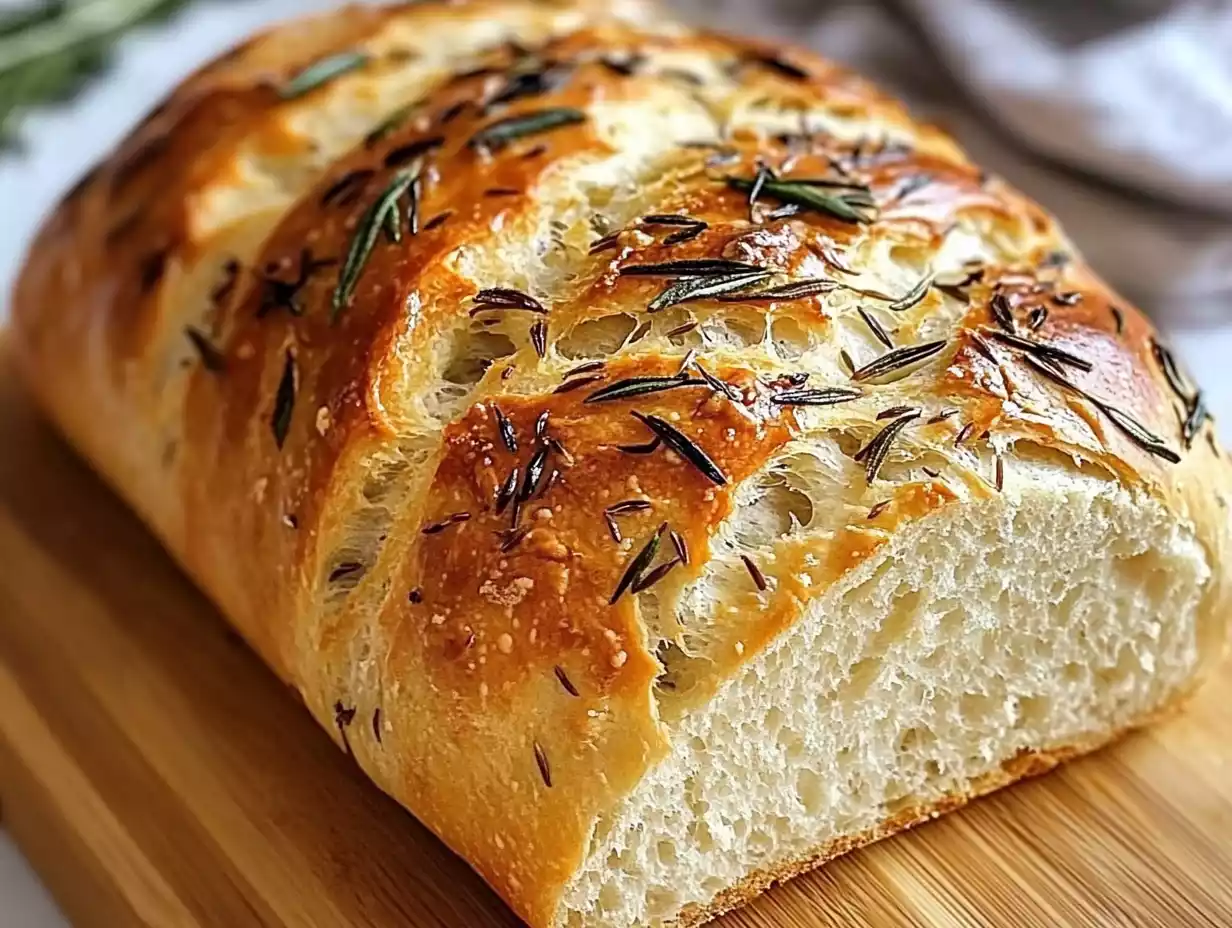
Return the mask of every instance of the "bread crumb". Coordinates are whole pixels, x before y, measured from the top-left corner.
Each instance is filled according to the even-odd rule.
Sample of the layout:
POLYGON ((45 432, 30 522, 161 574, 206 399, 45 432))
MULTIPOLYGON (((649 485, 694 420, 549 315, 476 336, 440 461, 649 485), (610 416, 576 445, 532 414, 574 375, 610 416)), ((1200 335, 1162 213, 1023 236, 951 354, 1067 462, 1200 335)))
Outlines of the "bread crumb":
POLYGON ((611 666, 618 669, 624 665, 627 661, 628 656, 626 651, 621 650, 613 654, 610 660, 611 666))
POLYGON ((268 485, 268 478, 262 477, 255 482, 252 489, 252 496, 255 502, 260 503, 264 501, 265 496, 268 485))
POLYGON ((534 586, 534 580, 529 577, 516 577, 508 584, 502 587, 490 580, 486 581, 479 589, 479 593, 483 598, 492 603, 510 608, 520 603, 534 586))
POLYGON ((330 411, 327 406, 321 406, 317 411, 315 419, 315 427, 319 435, 323 437, 326 435, 332 424, 332 419, 330 411))
POLYGON ((502 633, 497 640, 497 647, 499 651, 505 654, 511 653, 513 648, 513 639, 509 633, 502 633))

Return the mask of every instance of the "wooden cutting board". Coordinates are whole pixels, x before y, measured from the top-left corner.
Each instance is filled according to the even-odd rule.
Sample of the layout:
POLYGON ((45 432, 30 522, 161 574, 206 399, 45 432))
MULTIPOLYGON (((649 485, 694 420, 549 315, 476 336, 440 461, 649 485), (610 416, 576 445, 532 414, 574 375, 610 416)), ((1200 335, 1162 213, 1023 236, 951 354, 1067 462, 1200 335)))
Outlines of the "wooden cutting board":
MULTIPOLYGON (((128 926, 484 928, 517 924, 484 884, 407 814, 364 780, 275 677, 263 668, 130 513, 37 417, 0 356, 0 800, 6 824, 76 925, 115 928, 128 926)), ((1232 926, 1232 672, 1210 683, 1185 714, 1123 743, 906 834, 855 853, 780 888, 718 923, 725 928, 802 928, 816 926, 1087 925, 1232 926)))

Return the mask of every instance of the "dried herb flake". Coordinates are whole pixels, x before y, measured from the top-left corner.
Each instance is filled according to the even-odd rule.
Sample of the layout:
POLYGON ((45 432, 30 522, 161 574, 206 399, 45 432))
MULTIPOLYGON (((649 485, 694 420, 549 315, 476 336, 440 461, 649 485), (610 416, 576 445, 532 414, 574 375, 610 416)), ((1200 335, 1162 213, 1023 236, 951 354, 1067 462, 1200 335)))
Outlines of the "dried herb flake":
POLYGON ((723 486, 727 484, 727 477, 704 450, 672 425, 658 416, 641 414, 635 411, 632 414, 647 427, 670 448, 691 464, 708 479, 716 485, 723 486))
POLYGON ((274 407, 271 419, 271 425, 277 448, 282 448, 288 433, 296 400, 297 374, 295 358, 288 348, 285 353, 284 368, 276 391, 274 407))

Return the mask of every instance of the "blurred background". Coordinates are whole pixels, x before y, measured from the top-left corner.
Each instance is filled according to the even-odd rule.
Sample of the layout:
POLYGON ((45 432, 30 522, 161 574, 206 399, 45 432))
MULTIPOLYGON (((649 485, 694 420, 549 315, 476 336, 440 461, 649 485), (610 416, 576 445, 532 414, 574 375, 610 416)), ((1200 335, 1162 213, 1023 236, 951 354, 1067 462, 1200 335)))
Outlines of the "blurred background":
MULTIPOLYGON (((1157 320, 1204 389, 1225 443, 1232 437, 1232 66, 1232 0, 671 0, 665 0, 688 18, 727 31, 786 38, 846 62, 908 100, 914 110, 948 128, 984 166, 1003 175, 1055 212, 1096 269, 1157 320)), ((339 5, 331 0, 0 0, 0 323, 5 316, 9 287, 35 226, 65 191, 178 81, 201 64, 270 21, 339 5)), ((65 923, 0 830, 0 928, 59 928, 65 923)))

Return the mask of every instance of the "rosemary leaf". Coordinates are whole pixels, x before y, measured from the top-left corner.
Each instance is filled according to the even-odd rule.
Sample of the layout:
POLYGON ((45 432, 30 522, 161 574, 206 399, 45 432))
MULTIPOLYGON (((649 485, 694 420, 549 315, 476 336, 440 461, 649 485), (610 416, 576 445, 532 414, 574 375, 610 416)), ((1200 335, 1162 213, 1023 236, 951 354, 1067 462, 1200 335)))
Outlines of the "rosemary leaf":
POLYGON ((381 141, 404 124, 408 119, 421 105, 417 102, 412 102, 397 108, 371 130, 365 137, 363 143, 366 148, 371 148, 381 141))
POLYGON ((994 321, 1007 333, 1016 334, 1017 328, 1008 298, 1002 293, 995 293, 989 303, 990 313, 994 321))
POLYGON ((383 228, 387 238, 391 243, 396 244, 401 243, 402 239, 402 219, 399 205, 396 199, 386 212, 384 217, 383 228))
POLYGON ((820 294, 830 292, 838 288, 839 284, 833 280, 817 278, 793 281, 724 298, 727 301, 789 301, 807 298, 820 294))
POLYGON ((738 291, 767 278, 771 272, 767 270, 757 270, 728 275, 714 275, 703 277, 685 278, 668 287, 652 300, 648 306, 648 312, 655 313, 680 303, 728 294, 738 291))
MULTIPOLYGON (((822 184, 804 180, 767 180, 761 184, 760 193, 805 208, 820 212, 849 223, 869 223, 874 218, 866 211, 873 206, 868 196, 850 185, 846 185, 842 193, 826 193, 822 184)), ((728 177, 727 184, 734 189, 751 194, 757 181, 735 177, 728 177)))
POLYGON ((759 592, 764 592, 768 589, 768 584, 763 573, 753 560, 747 554, 740 554, 741 558, 748 573, 753 581, 759 592))
POLYGON ((395 173, 390 183, 364 214, 356 229, 343 263, 332 299, 330 321, 334 322, 349 303, 359 278, 371 255, 381 230, 388 221, 388 214, 397 212, 397 201, 413 184, 417 175, 413 169, 406 169, 395 173))
POLYGON ((274 407, 271 419, 271 426, 277 447, 281 449, 288 434, 296 399, 297 375, 294 356, 289 349, 285 353, 284 367, 276 393, 274 407))
POLYGON ((880 356, 852 373, 851 378, 857 382, 876 379, 907 368, 933 356, 945 348, 947 341, 942 339, 929 342, 897 348, 880 356))
POLYGON ((558 89, 568 78, 573 70, 571 65, 560 63, 554 63, 544 66, 532 61, 529 66, 525 65, 510 74, 504 85, 497 90, 485 103, 486 107, 500 106, 523 98, 542 95, 558 89))
POLYGON ((632 593, 639 593, 655 585, 663 579, 680 563, 679 559, 672 559, 645 573, 632 585, 632 593))
POLYGON ((1179 463, 1181 459, 1177 453, 1167 446, 1165 442, 1129 414, 1099 399, 1088 397, 1098 407, 1119 430, 1145 451, 1173 463, 1179 463))
POLYGON ((281 99, 290 100, 303 96, 343 75, 366 66, 370 60, 369 56, 360 52, 348 51, 332 55, 319 60, 305 68, 280 87, 278 92, 281 99))
POLYGON ((672 376, 654 376, 634 377, 614 382, 592 393, 583 401, 587 404, 621 400, 687 386, 703 385, 703 381, 679 375, 672 376))
POLYGON ((648 264, 624 265, 619 271, 620 276, 642 276, 691 277, 758 272, 763 271, 761 267, 749 263, 725 259, 703 258, 648 264))
POLYGON ((683 243, 698 237, 708 228, 708 224, 699 222, 699 223, 681 229, 666 236, 663 240, 664 246, 671 246, 683 243))
POLYGON ((722 486, 727 484, 727 477, 703 449, 668 422, 657 416, 633 412, 634 416, 645 425, 670 448, 690 463, 714 484, 722 486))
POLYGON ((705 226, 705 223, 690 216, 681 214, 648 214, 641 218, 640 223, 644 225, 689 226, 700 223, 705 226))
POLYGON ((1175 357, 1167 347, 1155 338, 1151 343, 1153 354, 1169 386, 1175 395, 1184 402, 1189 403, 1189 390, 1175 357))
POLYGON ((1209 412, 1202 394, 1200 391, 1195 394, 1185 419, 1182 425, 1182 443, 1187 450, 1191 447, 1194 440, 1209 417, 1209 412))
POLYGON ((910 423, 919 418, 920 413, 915 411, 892 421, 886 426, 863 448, 855 456, 855 461, 865 463, 866 482, 870 485, 876 480, 893 444, 903 429, 910 423))
POLYGON ((509 419, 497 405, 493 404, 492 408, 502 442, 510 453, 516 453, 518 449, 518 442, 515 428, 509 419))
POLYGON ((540 744, 536 740, 533 744, 534 756, 543 782, 549 789, 552 785, 552 780, 550 766, 548 759, 544 750, 540 744))
POLYGON ((753 180, 748 191, 748 204, 749 218, 751 222, 757 222, 756 208, 758 200, 766 182, 774 175, 766 164, 760 162, 753 180))
POLYGON ((620 598, 647 570, 657 554, 662 537, 667 528, 667 522, 661 524, 649 540, 629 564, 619 580, 616 588, 609 600, 609 604, 615 604, 620 598))
POLYGON ((1055 345, 996 329, 987 329, 985 334, 1026 353, 1052 362, 1066 365, 1089 373, 1093 368, 1092 362, 1055 345))
POLYGON ((918 283, 904 296, 890 303, 887 308, 897 312, 906 310, 916 305, 924 299, 932 285, 934 275, 930 274, 924 275, 918 283))
POLYGON ((808 80, 811 76, 810 72, 782 56, 768 52, 757 52, 749 55, 747 60, 761 65, 775 72, 781 76, 797 81, 808 80))
POLYGON ((572 108, 550 108, 518 115, 495 121, 477 132, 469 141, 471 148, 498 149, 515 140, 561 127, 583 123, 586 118, 582 111, 572 108))
POLYGON ((821 387, 817 388, 800 388, 783 391, 770 397, 770 402, 776 405, 787 406, 829 406, 850 402, 863 396, 860 391, 841 387, 821 387))
POLYGON ((702 377, 706 384, 715 392, 726 397, 731 402, 742 402, 743 397, 739 389, 711 373, 698 360, 691 360, 692 365, 702 377))
POLYGON ((490 287, 483 289, 476 293, 473 299, 475 303, 485 309, 516 309, 525 310, 545 315, 548 311, 541 302, 525 292, 508 287, 490 287))
POLYGON ((388 152, 382 161, 386 168, 396 168, 406 166, 443 145, 445 139, 441 136, 430 136, 397 147, 388 152))
POLYGON ((575 686, 567 675, 566 671, 561 666, 557 665, 554 668, 554 674, 561 685, 570 696, 577 697, 580 695, 575 686))
POLYGON ((862 320, 872 333, 877 340, 883 344, 886 348, 891 349, 895 347, 893 340, 878 320, 862 307, 858 307, 857 311, 862 320))

